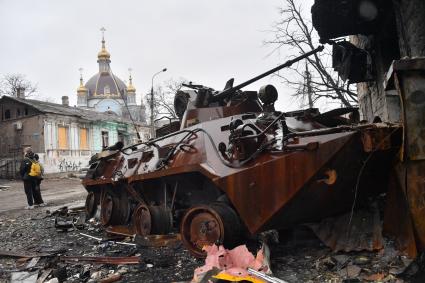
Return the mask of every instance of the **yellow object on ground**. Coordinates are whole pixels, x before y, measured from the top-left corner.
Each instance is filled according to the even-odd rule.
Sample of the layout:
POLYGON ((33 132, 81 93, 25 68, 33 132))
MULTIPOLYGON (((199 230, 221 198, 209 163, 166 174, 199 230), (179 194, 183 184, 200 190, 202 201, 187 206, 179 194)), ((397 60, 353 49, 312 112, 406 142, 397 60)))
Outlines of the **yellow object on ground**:
POLYGON ((256 277, 247 275, 248 276, 236 276, 225 273, 221 273, 212 277, 214 278, 231 282, 235 282, 244 281, 255 283, 265 283, 267 282, 263 280, 256 277))

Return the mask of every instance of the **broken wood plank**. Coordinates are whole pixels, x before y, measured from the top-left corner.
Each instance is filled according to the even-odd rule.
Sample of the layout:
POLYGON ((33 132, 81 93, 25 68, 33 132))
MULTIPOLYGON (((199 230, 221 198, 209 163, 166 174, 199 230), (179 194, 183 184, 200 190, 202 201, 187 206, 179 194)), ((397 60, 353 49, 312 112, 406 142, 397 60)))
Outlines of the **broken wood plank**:
POLYGON ((43 272, 37 280, 36 283, 43 283, 50 274, 52 272, 52 268, 50 268, 43 271, 43 272))
POLYGON ((16 257, 25 258, 44 257, 48 257, 53 256, 53 254, 47 253, 27 253, 24 251, 10 251, 0 250, 0 257, 16 257))
POLYGON ((81 261, 89 262, 105 264, 112 264, 116 265, 129 264, 139 264, 140 262, 140 258, 136 256, 124 257, 111 257, 101 256, 97 257, 93 256, 62 256, 59 258, 61 261, 74 262, 83 262, 81 261))

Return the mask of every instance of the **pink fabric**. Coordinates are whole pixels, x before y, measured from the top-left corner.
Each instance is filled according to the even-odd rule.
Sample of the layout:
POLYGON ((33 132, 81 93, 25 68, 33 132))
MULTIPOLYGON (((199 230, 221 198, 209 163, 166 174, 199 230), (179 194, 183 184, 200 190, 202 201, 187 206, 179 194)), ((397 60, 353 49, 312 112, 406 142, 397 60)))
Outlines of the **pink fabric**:
POLYGON ((258 253, 256 257, 249 251, 245 245, 238 246, 231 250, 227 250, 222 246, 213 245, 204 247, 204 249, 207 253, 204 266, 195 269, 194 276, 192 282, 199 282, 203 278, 204 274, 215 267, 222 271, 235 276, 244 276, 248 275, 247 270, 248 267, 265 272, 268 272, 268 266, 264 264, 264 253, 262 248, 258 253))

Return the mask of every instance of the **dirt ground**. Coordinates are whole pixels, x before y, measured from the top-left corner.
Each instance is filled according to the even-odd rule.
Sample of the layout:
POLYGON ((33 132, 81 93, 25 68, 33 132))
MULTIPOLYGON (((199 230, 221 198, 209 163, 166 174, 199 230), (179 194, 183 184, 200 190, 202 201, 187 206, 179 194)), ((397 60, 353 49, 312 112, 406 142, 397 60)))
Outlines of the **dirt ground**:
MULTIPOLYGON (((62 231, 55 228, 57 209, 65 205, 70 207, 84 204, 85 192, 78 179, 54 179, 43 181, 42 192, 44 200, 50 205, 32 210, 22 210, 26 203, 21 182, 1 180, 0 184, 11 187, 0 191, 0 252, 10 251, 25 254, 47 254, 52 256, 43 256, 32 267, 29 259, 0 255, 0 282, 10 282, 11 275, 16 271, 34 272, 40 276, 47 270, 52 270, 45 282, 59 277, 61 282, 97 282, 111 274, 120 274, 121 280, 115 282, 187 282, 191 280, 195 268, 203 265, 203 260, 195 258, 179 243, 166 247, 158 248, 122 245, 107 241, 97 241, 81 234, 82 233, 104 239, 110 238, 96 220, 85 221, 84 212, 76 212, 75 219, 83 220, 70 231, 62 231), (136 256, 140 258, 140 263, 135 265, 122 265, 94 264, 83 262, 63 262, 58 256, 136 256)), ((291 283, 296 282, 343 282, 347 283, 358 282, 425 282, 414 277, 424 269, 420 261, 411 265, 411 261, 397 252, 390 241, 386 240, 384 249, 378 252, 364 252, 334 253, 304 228, 280 234, 280 241, 269 245, 271 253, 271 268, 275 276, 291 283)), ((249 248, 253 249, 258 242, 252 238, 249 248)))
MULTIPOLYGON (((81 183, 80 179, 74 178, 63 178, 61 179, 44 179, 41 185, 42 197, 45 202, 51 205, 58 205, 71 202, 77 200, 84 200, 86 196, 86 192, 81 183)), ((0 179, 0 186, 10 186, 10 188, 0 189, 0 213, 14 211, 23 209, 27 204, 22 181, 0 179)))

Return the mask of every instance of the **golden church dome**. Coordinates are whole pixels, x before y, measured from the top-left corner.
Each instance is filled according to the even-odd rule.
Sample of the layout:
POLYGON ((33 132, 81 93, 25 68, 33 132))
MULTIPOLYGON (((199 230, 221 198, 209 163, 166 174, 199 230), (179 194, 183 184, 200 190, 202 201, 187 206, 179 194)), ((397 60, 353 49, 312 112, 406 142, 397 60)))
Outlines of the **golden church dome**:
POLYGON ((110 54, 106 49, 105 45, 105 41, 106 40, 102 39, 102 46, 101 50, 98 54, 98 58, 99 60, 102 59, 110 59, 110 54))
POLYGON ((136 92, 136 90, 132 83, 132 77, 130 74, 129 79, 129 83, 127 87, 126 86, 127 92, 136 92))
POLYGON ((80 80, 80 85, 77 90, 78 95, 79 94, 81 93, 86 94, 88 90, 84 85, 83 83, 83 79, 81 75, 80 80))

